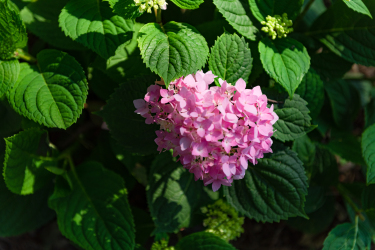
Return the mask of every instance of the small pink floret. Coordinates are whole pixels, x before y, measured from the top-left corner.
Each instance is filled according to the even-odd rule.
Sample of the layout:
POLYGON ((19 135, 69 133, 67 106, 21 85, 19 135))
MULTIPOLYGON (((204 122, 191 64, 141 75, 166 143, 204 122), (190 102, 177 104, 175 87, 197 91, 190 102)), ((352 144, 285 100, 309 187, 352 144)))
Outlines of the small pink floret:
POLYGON ((158 151, 173 149, 174 156, 180 156, 179 160, 190 173, 194 174, 196 180, 203 180, 205 186, 211 184, 213 191, 217 191, 222 185, 231 186, 232 181, 244 178, 249 163, 256 165, 258 159, 263 158, 265 153, 272 153, 272 145, 273 125, 278 119, 272 105, 267 108, 267 98, 262 92, 259 86, 246 90, 246 83, 243 79, 239 79, 234 86, 219 78, 220 87, 215 86, 209 87, 213 82, 216 76, 209 72, 198 71, 195 75, 190 75, 178 79, 170 83, 168 89, 164 89, 155 84, 149 87, 144 99, 134 100, 135 112, 145 118, 147 124, 158 123, 161 129, 156 132, 157 137, 155 141, 158 146, 158 151))

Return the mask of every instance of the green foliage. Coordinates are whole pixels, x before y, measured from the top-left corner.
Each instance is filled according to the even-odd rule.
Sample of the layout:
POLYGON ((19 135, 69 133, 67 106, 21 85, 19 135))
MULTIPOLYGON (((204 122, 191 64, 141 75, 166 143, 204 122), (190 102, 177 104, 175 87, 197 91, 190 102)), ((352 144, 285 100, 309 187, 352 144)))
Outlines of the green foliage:
POLYGON ((207 227, 206 232, 212 233, 217 236, 227 241, 234 240, 239 237, 245 231, 242 227, 244 221, 244 217, 239 217, 237 213, 234 208, 220 199, 213 204, 203 208, 202 209, 203 213, 208 217, 203 221, 203 225, 207 227))
POLYGON ((278 39, 274 41, 266 37, 260 41, 259 46, 260 57, 263 65, 267 73, 285 88, 291 97, 292 97, 310 66, 310 58, 305 47, 299 42, 291 38, 278 39))
POLYGON ((188 24, 169 22, 162 27, 158 24, 154 23, 147 24, 141 28, 138 42, 144 62, 151 70, 161 76, 164 80, 167 86, 171 81, 183 76, 193 73, 203 67, 206 61, 209 50, 205 40, 194 27, 188 24))
MULTIPOLYGON (((13 193, 7 188, 3 178, 0 178, 0 237, 6 237, 20 235, 31 230, 35 229, 49 221, 55 216, 53 210, 49 209, 47 205, 48 197, 50 193, 48 187, 35 192, 33 195, 21 196, 13 193)), ((0 172, 3 168, 2 164, 4 157, 3 151, 0 155, 0 172)), ((2 151, 4 150, 3 143, 1 141, 0 146, 2 151)))
POLYGON ((237 249, 235 248, 231 245, 225 241, 211 233, 203 232, 198 232, 185 237, 181 240, 178 243, 175 247, 176 250, 189 250, 194 249, 199 250, 212 249, 229 250, 233 250, 237 249))
POLYGON ((298 158, 296 153, 287 148, 274 152, 269 158, 259 159, 258 164, 253 166, 249 166, 245 175, 244 179, 233 182, 231 187, 225 187, 224 190, 228 202, 236 208, 236 210, 250 218, 263 222, 276 222, 289 217, 299 216, 306 217, 304 210, 305 196, 307 193, 307 180, 302 162, 298 158))
POLYGON ((149 85, 153 84, 156 79, 156 76, 144 76, 146 77, 141 77, 130 80, 122 84, 111 97, 104 108, 99 114, 104 118, 112 134, 122 147, 131 152, 148 154, 147 153, 154 153, 157 148, 155 142, 154 144, 156 125, 147 125, 142 117, 134 113, 134 107, 133 100, 139 99, 143 98, 149 85))
POLYGON ((14 53, 17 48, 22 48, 26 46, 27 42, 27 37, 25 25, 23 23, 17 10, 11 7, 8 0, 1 0, 0 3, 0 59, 5 60, 9 59, 14 56, 14 53))
POLYGON ((131 40, 133 31, 133 20, 126 20, 122 17, 115 15, 112 11, 107 2, 103 1, 98 2, 95 0, 70 0, 63 9, 59 17, 59 23, 66 36, 70 37, 74 40, 91 49, 104 58, 107 59, 115 54, 116 50, 122 45, 131 40))
POLYGON ((203 0, 170 0, 179 7, 183 9, 196 9, 200 7, 198 6, 204 2, 204 0, 203 0))
POLYGON ((21 10, 20 14, 28 30, 44 40, 48 43, 56 47, 61 49, 74 50, 81 50, 85 48, 78 43, 73 41, 72 39, 66 36, 59 26, 58 19, 59 15, 64 7, 70 0, 57 0, 53 1, 45 0, 40 0, 33 2, 29 3, 26 7, 21 10))
POLYGON ((239 32, 243 36, 251 40, 255 40, 256 38, 255 34, 258 31, 247 14, 245 8, 243 1, 239 0, 213 0, 214 3, 220 12, 233 28, 239 32))
POLYGON ((286 99, 283 108, 276 109, 275 112, 279 117, 279 119, 274 125, 276 132, 274 133, 274 137, 283 142, 293 140, 302 136, 311 131, 315 126, 311 124, 311 118, 309 115, 310 111, 307 107, 307 102, 296 94, 293 99, 286 99))
POLYGON ((139 11, 139 7, 135 5, 134 1, 132 0, 105 0, 103 1, 108 1, 111 7, 115 13, 121 16, 126 19, 133 19, 138 17, 141 16, 142 13, 139 11))
POLYGON ((20 66, 18 60, 14 59, 10 59, 12 60, 1 61, 0 59, 0 74, 2 77, 0 81, 0 97, 2 97, 8 90, 8 89, 12 88, 16 81, 20 72, 20 66))
POLYGON ((38 147, 41 140, 46 131, 35 129, 30 129, 13 136, 5 139, 6 143, 6 149, 3 173, 6 185, 13 193, 25 195, 33 193, 47 184, 51 181, 50 173, 44 168, 49 167, 56 166, 57 162, 51 159, 43 157, 46 152, 38 152, 39 147, 38 147), (42 156, 38 155, 42 153, 42 156))
POLYGON ((151 167, 149 177, 149 184, 147 192, 147 199, 152 217, 156 226, 156 228, 153 234, 176 232, 180 228, 189 226, 191 217, 194 210, 197 206, 200 197, 200 193, 203 187, 201 182, 194 182, 194 176, 185 169, 178 163, 174 162, 169 152, 166 152, 156 157, 151 167))
POLYGON ((371 126, 365 130, 362 136, 362 144, 361 142, 362 148, 362 153, 366 163, 368 167, 367 168, 367 183, 370 184, 374 184, 375 182, 375 160, 374 156, 375 148, 375 125, 371 126))
MULTIPOLYGON (((332 51, 336 54, 348 61, 368 66, 375 66, 375 45, 372 41, 375 33, 375 20, 370 18, 371 17, 353 11, 345 5, 344 1, 336 1, 331 8, 324 13, 315 21, 311 29, 307 34, 316 37, 332 51)), ((375 2, 371 0, 364 0, 363 2, 371 12, 375 11, 375 2)))
POLYGON ((297 94, 307 102, 307 107, 310 111, 310 115, 313 119, 317 117, 320 112, 324 102, 324 89, 323 82, 320 77, 313 68, 310 68, 304 77, 301 83, 296 90, 295 94, 297 94))
POLYGON ((301 8, 304 1, 302 0, 276 0, 278 1, 272 0, 249 0, 250 6, 250 8, 253 14, 259 21, 263 21, 265 20, 267 16, 275 16, 276 14, 281 15, 285 12, 293 21, 299 13, 301 8))
POLYGON ((253 60, 251 56, 251 52, 244 38, 241 38, 235 34, 231 35, 224 34, 220 37, 219 37, 214 46, 211 50, 211 54, 209 60, 209 68, 213 73, 213 74, 230 83, 234 85, 236 81, 240 78, 247 80, 251 72, 253 60))
POLYGON ((81 113, 87 94, 88 90, 86 78, 79 63, 71 56, 66 53, 55 50, 44 50, 37 55, 38 67, 27 64, 21 64, 21 72, 18 79, 13 88, 8 94, 8 100, 16 112, 40 124, 50 127, 54 127, 66 129, 75 122, 81 113))
POLYGON ((54 192, 49 201, 49 206, 56 211, 58 225, 62 234, 83 248, 88 250, 105 249, 132 249, 135 247, 134 224, 130 208, 127 199, 127 191, 122 178, 111 171, 105 169, 100 163, 94 162, 87 162, 70 170, 65 179, 61 178, 57 179, 54 192))
POLYGON ((372 18, 372 16, 370 12, 366 6, 362 1, 363 0, 343 0, 346 5, 350 8, 357 12, 367 15, 372 18))
POLYGON ((358 230, 358 216, 356 222, 354 225, 350 223, 341 224, 337 226, 330 232, 328 236, 324 242, 323 250, 340 249, 346 250, 363 249, 370 249, 371 239, 364 233, 360 230, 358 230))

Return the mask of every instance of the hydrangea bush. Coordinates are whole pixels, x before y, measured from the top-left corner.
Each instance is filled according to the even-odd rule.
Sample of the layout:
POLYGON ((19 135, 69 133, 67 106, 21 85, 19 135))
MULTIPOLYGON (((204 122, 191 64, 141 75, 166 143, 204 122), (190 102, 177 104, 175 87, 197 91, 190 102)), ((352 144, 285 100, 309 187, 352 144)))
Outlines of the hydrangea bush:
POLYGON ((216 250, 271 248, 296 249, 370 249, 375 238, 374 202, 375 188, 375 69, 375 1, 371 0, 126 0, 0 0, 0 136, 0 157, 2 177, 0 183, 0 249, 5 236, 7 242, 29 246, 39 244, 37 249, 60 249, 57 242, 50 244, 43 232, 56 232, 55 239, 63 236, 72 249, 103 250, 137 249, 216 250), (314 244, 307 242, 311 239, 326 239, 314 244))

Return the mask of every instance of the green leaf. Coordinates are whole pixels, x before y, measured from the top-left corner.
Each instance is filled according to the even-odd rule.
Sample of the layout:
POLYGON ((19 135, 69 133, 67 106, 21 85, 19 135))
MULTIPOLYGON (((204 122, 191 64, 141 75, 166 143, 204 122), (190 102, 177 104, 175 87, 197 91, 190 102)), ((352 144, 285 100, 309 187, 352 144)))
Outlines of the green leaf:
POLYGON ((365 113, 365 128, 366 128, 370 126, 375 123, 375 91, 374 87, 371 91, 371 93, 370 102, 366 105, 364 109, 365 113))
POLYGON ((300 95, 307 103, 307 107, 310 111, 311 118, 316 118, 319 114, 323 106, 324 100, 324 89, 323 82, 319 76, 314 69, 310 68, 304 77, 301 83, 297 88, 295 93, 300 95))
POLYGON ((71 185, 71 190, 65 179, 58 178, 55 188, 54 194, 50 197, 49 206, 55 210, 57 214, 57 220, 60 231, 66 237, 86 250, 107 250, 134 249, 135 245, 134 222, 128 202, 127 197, 127 191, 123 179, 116 174, 103 168, 102 164, 95 162, 86 162, 69 172, 67 177, 70 181, 71 185))
POLYGON ((214 234, 206 232, 197 232, 184 237, 179 241, 175 247, 176 250, 205 250, 209 249, 216 250, 234 250, 237 248, 235 248, 230 244, 219 237, 214 235, 214 234))
POLYGON ((315 234, 320 233, 329 227, 335 217, 335 201, 333 197, 329 197, 326 202, 324 202, 320 208, 313 212, 308 214, 309 219, 303 218, 302 217, 290 218, 288 219, 287 224, 294 229, 310 234, 315 234))
POLYGON ((22 21, 19 15, 18 11, 14 10, 10 5, 8 0, 1 0, 0 3, 0 59, 4 60, 9 59, 14 56, 14 53, 17 48, 22 48, 26 46, 28 40, 25 26, 22 21))
POLYGON ((155 124, 149 125, 145 123, 145 118, 133 112, 136 110, 132 101, 138 99, 143 99, 149 86, 154 84, 156 77, 154 76, 145 76, 143 77, 135 78, 124 83, 118 88, 108 101, 101 112, 98 114, 103 117, 107 124, 113 137, 118 141, 120 145, 130 152, 137 153, 144 153, 144 154, 156 152, 157 147, 154 141, 156 137, 155 131, 159 128, 155 124))
POLYGON ((75 122, 81 113, 88 93, 88 89, 85 74, 77 61, 71 56, 64 52, 53 50, 43 50, 37 55, 38 67, 23 63, 21 65, 21 71, 18 79, 13 88, 7 93, 9 102, 16 112, 34 121, 49 127, 54 127, 66 129, 75 122))
MULTIPOLYGON (((345 5, 344 1, 336 1, 333 5, 315 21, 310 31, 304 34, 312 36, 318 39, 336 54, 349 61, 367 66, 375 66, 375 20, 360 13, 355 12, 345 5)), ((372 14, 375 14, 375 2, 371 0, 363 0, 364 4, 366 5, 372 14)))
POLYGON ((183 9, 196 9, 200 7, 198 6, 204 2, 204 0, 170 0, 174 3, 179 7, 183 9))
POLYGON ((5 139, 6 143, 6 150, 3 173, 6 185, 13 193, 25 195, 34 193, 37 190, 41 188, 51 181, 51 176, 49 172, 43 168, 57 165, 57 161, 47 159, 40 155, 39 146, 41 140, 45 135, 46 131, 35 129, 30 129, 5 139))
POLYGON ((339 128, 346 129, 351 129, 353 121, 356 117, 360 108, 360 99, 359 94, 355 87, 347 81, 343 80, 337 80, 330 82, 325 82, 324 86, 330 101, 332 109, 334 121, 339 128))
POLYGON ((0 77, 1 75, 0 82, 0 97, 2 97, 8 90, 8 89, 12 88, 17 79, 20 72, 20 66, 18 60, 14 59, 10 59, 12 60, 8 60, 4 61, 0 60, 0 77))
POLYGON ((136 6, 134 0, 102 0, 104 1, 108 1, 111 7, 115 13, 121 16, 126 19, 134 19, 142 15, 143 13, 140 12, 138 6, 136 6))
MULTIPOLYGON (((135 23, 134 28, 134 32, 133 36, 132 41, 123 48, 118 49, 115 55, 111 57, 107 60, 105 60, 99 56, 96 59, 93 64, 93 67, 100 69, 103 72, 111 79, 116 82, 116 89, 119 83, 122 83, 127 80, 141 75, 149 75, 153 73, 149 70, 143 62, 138 45, 137 37, 138 38, 139 31, 144 24, 139 23, 135 23)), ((97 84, 101 84, 104 92, 111 91, 112 94, 114 89, 104 90, 108 86, 103 85, 103 81, 99 80, 97 84)))
POLYGON ((328 150, 324 148, 318 146, 316 149, 315 159, 313 165, 313 170, 312 177, 310 183, 313 184, 326 187, 337 185, 339 177, 337 161, 334 155, 328 150))
POLYGON ((311 172, 310 168, 311 168, 314 162, 316 150, 316 147, 311 141, 307 135, 298 138, 294 140, 292 149, 298 154, 299 159, 303 162, 305 167, 308 172, 311 172))
POLYGON ((266 20, 267 15, 273 16, 278 15, 282 15, 283 13, 287 13, 289 19, 294 20, 300 12, 302 6, 304 2, 303 0, 249 0, 251 10, 253 14, 260 22, 266 20))
POLYGON ((259 46, 260 57, 264 68, 266 72, 286 89, 290 96, 292 96, 310 67, 310 58, 305 47, 297 41, 291 38, 287 38, 277 39, 273 41, 267 36, 260 41, 259 46))
POLYGON ((362 154, 365 161, 367 165, 367 184, 374 184, 375 182, 375 124, 367 128, 362 135, 362 144, 361 142, 362 150, 362 154))
POLYGON ((307 195, 307 179, 302 162, 298 158, 296 153, 287 148, 283 150, 275 152, 269 158, 259 159, 257 165, 249 166, 245 175, 244 179, 234 181, 231 187, 224 187, 224 192, 229 203, 235 207, 237 211, 258 222, 278 222, 282 219, 286 219, 290 217, 299 216, 306 217, 303 207, 305 202, 305 195, 307 195))
POLYGON ((66 6, 63 9, 59 17, 59 24, 66 35, 78 42, 91 49, 102 57, 106 59, 114 55, 116 51, 121 45, 125 46, 125 43, 131 40, 133 32, 133 20, 126 20, 122 17, 115 15, 112 11, 107 2, 105 2, 94 0, 70 0, 66 6))
POLYGON ((25 8, 23 8, 20 14, 28 30, 42 39, 48 43, 58 48, 70 50, 80 50, 85 49, 84 47, 70 38, 65 36, 60 27, 59 28, 58 17, 63 7, 67 4, 69 0, 57 0, 53 1, 45 0, 40 0, 33 2, 29 3, 25 8))
POLYGON ((256 38, 257 28, 255 27, 247 14, 245 9, 241 0, 213 0, 214 4, 215 4, 219 11, 224 17, 233 27, 236 30, 242 35, 247 38, 251 40, 255 40, 256 38))
POLYGON ((194 175, 184 168, 178 163, 173 161, 170 152, 165 152, 156 157, 151 167, 149 178, 149 186, 147 190, 147 199, 152 218, 153 218, 156 228, 153 234, 177 232, 180 228, 189 226, 192 214, 197 206, 199 201, 203 186, 201 181, 194 181, 194 175))
POLYGON ((371 19, 372 17, 372 16, 370 12, 366 6, 362 1, 363 0, 343 0, 346 5, 350 8, 357 12, 361 13, 365 15, 368 15, 371 19))
POLYGON ((323 81, 327 81, 332 80, 338 78, 342 78, 346 72, 348 72, 351 68, 353 64, 347 61, 330 51, 324 51, 321 53, 312 55, 311 58, 311 67, 316 70, 316 71, 320 76, 323 81))
POLYGON ((183 23, 177 23, 172 21, 164 25, 163 28, 158 24, 154 23, 149 23, 143 26, 140 31, 140 35, 138 39, 138 44, 145 64, 154 72, 161 76, 164 80, 167 86, 171 81, 182 76, 194 73, 205 65, 209 50, 205 40, 193 26, 183 23))
POLYGON ((309 132, 317 126, 311 125, 311 118, 309 115, 310 111, 307 107, 307 102, 300 97, 295 93, 293 100, 287 99, 285 101, 283 108, 276 109, 275 112, 279 117, 279 120, 274 124, 274 128, 276 131, 273 136, 278 139, 284 142, 293 140, 302 136, 309 132))
POLYGON ((7 121, 5 122, 0 122, 0 137, 3 138, 11 136, 18 132, 21 128, 22 117, 13 110, 6 100, 0 100, 0 120, 3 121, 7 121))
POLYGON ((338 250, 336 249, 345 250, 354 250, 369 249, 371 242, 370 238, 363 234, 363 233, 358 227, 358 218, 355 224, 350 223, 346 223, 338 225, 333 229, 331 231, 328 236, 325 240, 323 250, 338 250))
POLYGON ((252 67, 252 61, 251 52, 248 46, 243 37, 241 39, 237 34, 231 35, 225 33, 220 37, 219 37, 214 46, 211 50, 209 61, 209 69, 216 75, 229 83, 235 84, 238 79, 243 78, 247 83, 252 67))

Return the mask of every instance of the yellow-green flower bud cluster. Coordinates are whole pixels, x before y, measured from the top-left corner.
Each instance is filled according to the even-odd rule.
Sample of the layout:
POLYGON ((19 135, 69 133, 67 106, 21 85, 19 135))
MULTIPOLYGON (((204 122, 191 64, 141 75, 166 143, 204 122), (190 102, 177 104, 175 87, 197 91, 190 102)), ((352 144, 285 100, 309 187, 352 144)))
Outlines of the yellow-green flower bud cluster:
POLYGON ((136 6, 139 6, 139 12, 144 13, 142 12, 146 11, 149 13, 153 12, 152 11, 152 8, 159 9, 166 9, 166 6, 167 4, 165 0, 134 0, 136 6))
POLYGON ((268 35, 272 37, 272 39, 276 39, 276 37, 280 38, 287 37, 287 33, 293 32, 293 28, 290 28, 293 24, 292 20, 288 20, 288 16, 285 12, 282 16, 276 15, 274 17, 268 16, 266 18, 267 22, 262 20, 261 24, 266 26, 261 29, 265 32, 269 34, 268 35))

